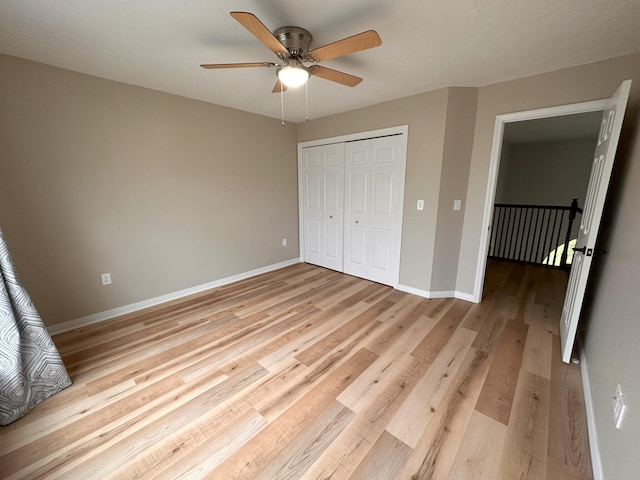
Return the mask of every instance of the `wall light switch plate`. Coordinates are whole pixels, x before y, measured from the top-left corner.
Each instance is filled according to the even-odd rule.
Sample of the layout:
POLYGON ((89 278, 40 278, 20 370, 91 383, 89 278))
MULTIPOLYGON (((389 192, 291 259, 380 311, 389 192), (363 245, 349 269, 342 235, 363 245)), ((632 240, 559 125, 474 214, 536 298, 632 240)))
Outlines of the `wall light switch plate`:
POLYGON ((458 211, 461 210, 461 200, 454 200, 454 208, 453 206, 454 211, 458 211))
POLYGON ((102 274, 101 275, 101 281, 103 286, 110 285, 112 282, 110 273, 104 273, 102 274))
POLYGON ((417 203, 417 210, 421 211, 424 210, 424 200, 418 200, 417 203))

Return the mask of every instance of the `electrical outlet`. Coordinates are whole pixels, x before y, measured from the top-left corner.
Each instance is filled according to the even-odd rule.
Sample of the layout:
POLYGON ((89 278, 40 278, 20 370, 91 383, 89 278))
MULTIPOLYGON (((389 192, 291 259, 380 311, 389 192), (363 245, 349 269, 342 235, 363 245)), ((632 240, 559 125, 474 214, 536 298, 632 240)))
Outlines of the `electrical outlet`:
POLYGON ((616 391, 613 400, 613 413, 614 423, 617 429, 622 429, 622 424, 623 419, 626 409, 626 405, 624 395, 622 390, 621 385, 617 384, 616 391))
POLYGON ((283 239, 282 240, 282 246, 285 247, 287 246, 287 239, 285 238, 283 239))
POLYGON ((103 286, 109 285, 112 284, 111 276, 110 273, 105 273, 101 274, 101 281, 103 286))

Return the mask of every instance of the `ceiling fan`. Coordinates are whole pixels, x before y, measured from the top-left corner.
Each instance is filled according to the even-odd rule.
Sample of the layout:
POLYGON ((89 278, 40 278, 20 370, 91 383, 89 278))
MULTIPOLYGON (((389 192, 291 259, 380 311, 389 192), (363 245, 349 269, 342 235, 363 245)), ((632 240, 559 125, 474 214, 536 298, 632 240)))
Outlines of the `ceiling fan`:
POLYGON ((277 55, 282 63, 278 64, 270 62, 208 64, 202 64, 201 68, 212 69, 257 67, 276 67, 277 81, 272 91, 274 93, 305 84, 311 75, 351 87, 358 85, 362 78, 315 64, 317 63, 379 46, 382 42, 378 34, 374 30, 369 30, 315 49, 310 50, 312 35, 305 29, 298 27, 282 27, 271 33, 265 25, 254 15, 248 12, 233 12, 229 14, 273 52, 277 55), (307 67, 304 63, 315 63, 307 67))

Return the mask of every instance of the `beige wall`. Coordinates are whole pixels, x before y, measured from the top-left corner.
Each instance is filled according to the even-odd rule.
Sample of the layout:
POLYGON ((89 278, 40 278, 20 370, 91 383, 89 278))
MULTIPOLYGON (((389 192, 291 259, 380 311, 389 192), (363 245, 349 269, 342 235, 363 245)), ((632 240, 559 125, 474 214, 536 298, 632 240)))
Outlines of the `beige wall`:
POLYGON ((97 78, 7 56, 0 57, 0 221, 20 275, 47 325, 75 319, 298 257, 296 149, 296 125, 282 126, 277 120, 97 78), (100 283, 101 272, 111 272, 114 284, 103 288, 100 283), (288 247, 282 247, 282 238, 288 238, 288 247))
POLYGON ((579 206, 583 208, 597 138, 545 142, 519 143, 502 150, 495 202, 501 203, 549 205, 570 205, 572 199, 577 198, 579 206))
POLYGON ((400 284, 427 291, 431 288, 431 280, 441 177, 445 127, 449 94, 448 89, 444 89, 380 104, 370 107, 303 123, 298 125, 298 142, 314 140, 401 125, 409 125, 400 270, 400 284), (421 212, 416 210, 417 199, 425 200, 425 209, 421 212))
POLYGON ((456 279, 457 269, 451 267, 457 264, 466 203, 466 195, 475 122, 475 115, 478 93, 476 88, 450 88, 449 93, 441 177, 436 230, 436 236, 433 254, 433 266, 430 289, 433 292, 453 292, 456 287, 456 279), (458 211, 453 210, 454 200, 461 200, 462 208, 458 211))

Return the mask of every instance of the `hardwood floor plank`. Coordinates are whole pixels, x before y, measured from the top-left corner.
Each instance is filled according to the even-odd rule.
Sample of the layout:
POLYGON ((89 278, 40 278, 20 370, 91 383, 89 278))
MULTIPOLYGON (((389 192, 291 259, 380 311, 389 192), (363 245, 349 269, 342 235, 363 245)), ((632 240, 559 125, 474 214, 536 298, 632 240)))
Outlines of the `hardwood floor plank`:
POLYGON ((260 363, 266 368, 271 368, 271 365, 280 361, 285 358, 292 357, 320 341, 329 333, 337 329, 344 324, 352 320, 370 307, 370 305, 363 302, 360 302, 347 309, 344 309, 338 305, 326 310, 312 319, 313 328, 307 331, 284 346, 260 359, 260 363))
POLYGON ((513 412, 507 428, 506 440, 502 455, 499 478, 522 478, 545 479, 547 469, 546 460, 548 432, 549 402, 549 380, 527 372, 521 372, 516 390, 513 406, 513 412))
POLYGON ((57 431, 41 437, 27 444, 0 457, 0 464, 5 475, 10 475, 24 468, 34 464, 40 459, 55 454, 71 443, 82 441, 83 445, 82 449, 90 449, 84 440, 96 430, 118 420, 129 413, 141 408, 183 384, 177 376, 167 377, 164 381, 151 385, 129 396, 101 409, 89 416, 84 416, 70 424, 57 431))
POLYGON ((431 363, 450 339, 465 316, 471 307, 470 302, 456 301, 452 305, 433 328, 432 328, 419 345, 415 347, 411 353, 413 357, 422 362, 431 363))
POLYGON ((489 311, 485 320, 478 330, 478 334, 473 345, 476 349, 489 353, 493 352, 502 334, 514 302, 513 297, 503 297, 503 301, 496 303, 489 311))
MULTIPOLYGON (((408 328, 400 330, 394 328, 394 331, 403 331, 401 338, 394 338, 394 343, 386 348, 380 350, 379 357, 369 368, 366 373, 354 381, 338 398, 343 403, 356 412, 360 412, 381 394, 386 394, 387 383, 395 381, 398 369, 400 371, 399 375, 405 380, 406 376, 405 370, 409 367, 415 371, 412 367, 417 361, 405 352, 411 350, 431 329, 437 320, 421 317, 408 328)), ((372 348, 371 342, 365 342, 363 346, 374 353, 378 353, 376 349, 372 348)), ((422 375, 428 369, 429 365, 422 363, 421 367, 422 375)), ((380 337, 389 338, 381 332, 380 337)), ((373 346, 376 347, 380 344, 376 341, 373 346)))
POLYGON ((485 277, 485 286, 483 295, 487 295, 493 293, 501 287, 504 286, 508 279, 512 269, 518 265, 513 262, 497 261, 499 260, 488 259, 485 277))
MULTIPOLYGON (((403 355, 392 366, 384 371, 388 374, 375 385, 381 387, 371 394, 358 397, 352 410, 358 412, 358 416, 353 420, 306 473, 303 478, 308 479, 348 479, 357 468, 362 460, 383 432, 390 419, 396 413, 416 384, 426 371, 426 366, 417 362, 408 355, 403 355)), ((351 385, 337 397, 345 400, 351 385)), ((379 358, 374 364, 379 363, 379 358)))
POLYGON ((422 314, 429 301, 422 301, 412 310, 407 310, 404 315, 395 319, 386 321, 380 328, 377 335, 371 338, 366 347, 377 353, 381 354, 390 348, 394 348, 399 341, 399 337, 407 338, 406 332, 409 331, 420 337, 409 337, 408 343, 402 342, 406 350, 411 351, 417 347, 416 339, 420 340, 426 336, 437 323, 437 319, 427 317, 422 314))
MULTIPOLYGON (((342 289, 334 294, 314 303, 316 307, 323 310, 328 309, 335 308, 337 303, 339 304, 357 294, 369 286, 368 283, 362 282, 362 280, 355 277, 349 277, 351 276, 345 278, 345 282, 342 289)), ((338 309, 345 310, 341 305, 338 309)))
POLYGON ((550 380, 551 378, 551 362, 553 341, 553 334, 537 323, 532 323, 529 326, 524 349, 521 368, 528 372, 550 380))
POLYGON ((440 408, 448 388, 451 384, 468 353, 475 336, 475 332, 463 329, 457 329, 449 341, 442 349, 432 363, 426 373, 414 388, 403 405, 401 412, 396 413, 387 426, 387 430, 410 447, 414 448, 422 436, 424 431, 440 408), (413 412, 409 417, 405 412, 413 412))
POLYGON ((537 478, 544 480, 592 479, 579 366, 562 364, 557 334, 566 273, 528 265, 489 261, 483 302, 476 305, 455 299, 424 299, 366 280, 306 264, 297 264, 55 336, 74 384, 33 409, 26 417, 0 429, 0 477, 12 480, 39 479, 264 479, 347 480, 537 478))
POLYGON ((461 322, 460 326, 464 328, 478 332, 487 321, 487 317, 490 315, 497 300, 496 295, 489 295, 482 299, 482 303, 473 304, 461 322))
POLYGON ((279 416, 227 459, 205 478, 218 479, 222 478, 229 479, 255 478, 261 470, 262 466, 266 464, 302 431, 313 422, 314 418, 324 413, 334 401, 336 396, 345 388, 374 361, 378 356, 362 348, 348 360, 314 387, 296 403, 279 416))
POLYGON ((373 322, 380 314, 394 305, 391 301, 380 301, 372 306, 368 309, 326 336, 323 339, 296 355, 298 360, 307 365, 311 365, 320 358, 357 332, 373 322))
POLYGON ((565 364, 561 360, 560 338, 554 335, 552 353, 552 368, 550 393, 551 401, 555 408, 551 409, 549 417, 549 436, 548 455, 555 460, 554 465, 558 465, 557 469, 561 468, 573 472, 572 474, 588 476, 592 475, 590 452, 588 442, 588 433, 586 427, 586 414, 580 374, 580 366, 575 364, 565 364))
POLYGON ((477 410, 506 425, 508 424, 511 413, 513 399, 520 370, 528 328, 526 324, 516 321, 508 321, 505 326, 492 359, 490 370, 476 405, 477 410))
POLYGON ((322 416, 318 416, 310 425, 301 432, 267 464, 263 466, 254 478, 258 480, 287 480, 293 478, 300 478, 309 467, 336 438, 356 415, 351 410, 335 400, 322 416))
POLYGON ((395 304, 393 306, 384 312, 377 316, 377 320, 384 323, 385 322, 392 321, 396 319, 402 319, 412 312, 422 304, 427 304, 429 301, 413 295, 406 294, 403 292, 395 292, 385 298, 395 304), (397 293, 402 293, 404 296, 397 295, 397 293))
POLYGON ((424 431, 413 452, 400 474, 398 478, 409 478, 417 480, 436 479, 446 478, 455 461, 456 454, 473 413, 475 402, 486 378, 489 367, 486 353, 470 347, 458 371, 446 392, 442 402, 434 413, 428 426, 424 431))
POLYGON ((359 302, 364 301, 373 295, 377 295, 379 292, 384 291, 391 293, 390 287, 384 286, 376 283, 370 282, 366 282, 369 284, 367 286, 359 291, 355 294, 341 301, 340 303, 343 307, 347 308, 352 306, 359 302))
POLYGON ((498 472, 500 453, 504 446, 506 431, 506 426, 479 412, 474 410, 459 447, 447 480, 492 480, 500 478, 498 472))
POLYGON ((356 470, 349 478, 355 480, 390 479, 397 478, 397 474, 404 465, 410 456, 413 450, 405 444, 392 435, 385 431, 371 448, 356 470))
POLYGON ((547 469, 546 478, 549 480, 555 479, 572 480, 592 480, 591 470, 587 473, 581 472, 574 468, 566 466, 564 462, 559 460, 551 456, 547 456, 547 469))
POLYGON ((173 450, 171 456, 165 459, 154 467, 141 473, 139 480, 194 480, 201 479, 257 434, 267 425, 267 421, 253 409, 249 409, 243 415, 228 422, 219 428, 215 429, 215 435, 191 449, 186 449, 181 444, 179 450, 180 456, 173 450))

